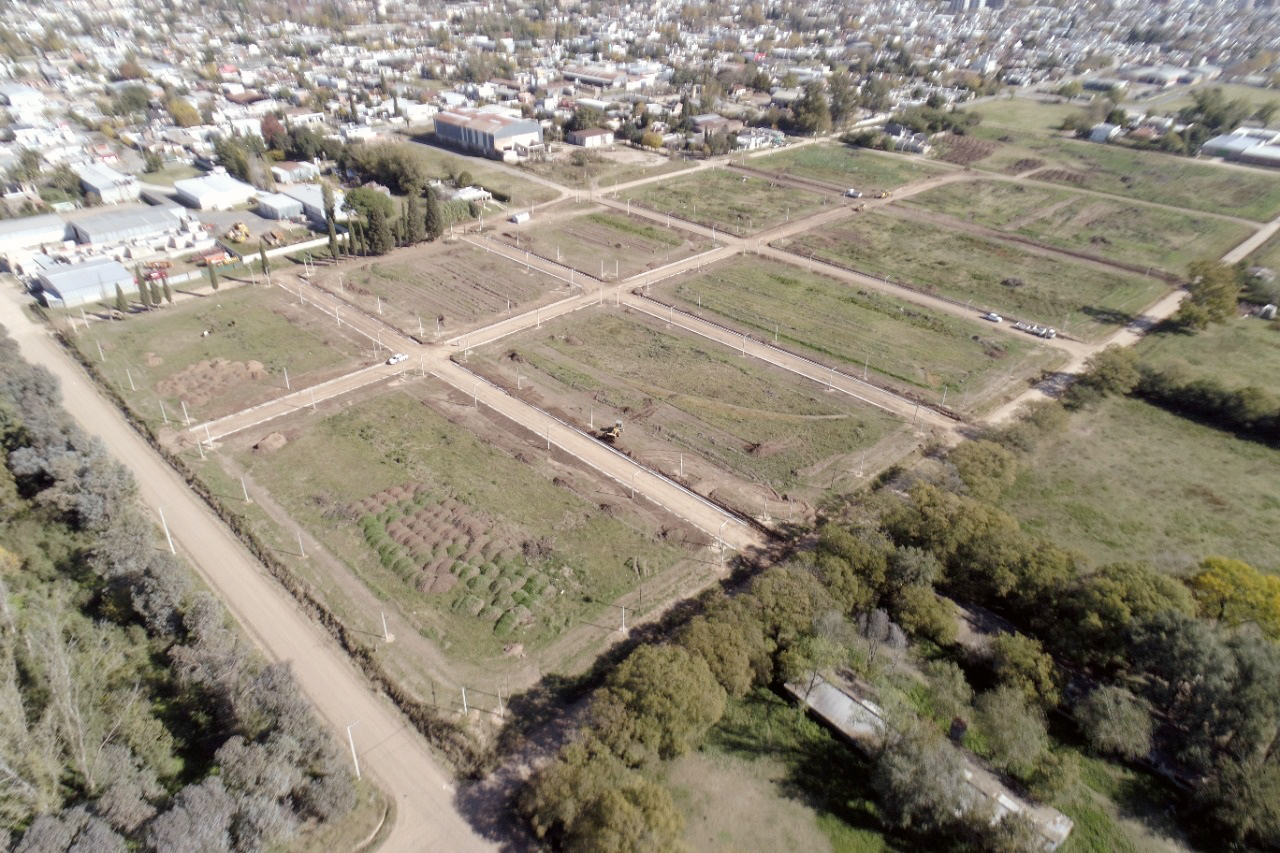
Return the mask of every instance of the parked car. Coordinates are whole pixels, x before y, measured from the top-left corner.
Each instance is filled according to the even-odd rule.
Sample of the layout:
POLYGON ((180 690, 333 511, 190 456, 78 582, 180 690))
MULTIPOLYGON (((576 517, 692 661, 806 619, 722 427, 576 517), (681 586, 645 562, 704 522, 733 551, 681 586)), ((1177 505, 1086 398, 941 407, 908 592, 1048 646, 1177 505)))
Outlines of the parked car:
POLYGON ((993 312, 989 312, 983 316, 983 318, 994 323, 1001 323, 1003 319, 1002 316, 997 313, 993 312))
POLYGON ((401 363, 407 360, 407 354, 401 353, 396 353, 388 358, 386 363, 389 365, 393 365, 401 363))
POLYGON ((852 188, 846 189, 845 195, 846 197, 855 198, 861 198, 863 194, 859 190, 852 188))

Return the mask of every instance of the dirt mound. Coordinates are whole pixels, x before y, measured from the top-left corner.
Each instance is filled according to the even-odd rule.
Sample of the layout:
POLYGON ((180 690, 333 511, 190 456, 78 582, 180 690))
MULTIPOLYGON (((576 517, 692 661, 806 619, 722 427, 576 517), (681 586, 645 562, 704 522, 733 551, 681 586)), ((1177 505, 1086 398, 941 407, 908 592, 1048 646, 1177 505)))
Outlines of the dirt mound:
POLYGON ((1018 174, 1038 169, 1046 165, 1045 161, 1031 158, 1025 158, 1017 161, 1007 168, 1005 171, 1011 174, 1018 174))
POLYGON ((947 143, 945 151, 939 158, 944 161, 960 165, 968 165, 986 158, 996 150, 996 142, 965 136, 952 138, 947 143))
POLYGON ((227 390, 244 382, 265 379, 269 374, 260 362, 255 361, 241 362, 218 358, 195 363, 156 384, 156 390, 161 394, 177 397, 195 405, 202 405, 227 390))
POLYGON ((1078 186, 1083 186, 1086 182, 1086 175, 1083 173, 1060 169, 1054 169, 1042 172, 1037 175, 1038 179, 1046 181, 1067 183, 1078 186))
POLYGON ((287 440, 285 436, 278 432, 273 432, 262 439, 253 445, 253 450, 264 453, 275 452, 282 448, 287 444, 287 440))

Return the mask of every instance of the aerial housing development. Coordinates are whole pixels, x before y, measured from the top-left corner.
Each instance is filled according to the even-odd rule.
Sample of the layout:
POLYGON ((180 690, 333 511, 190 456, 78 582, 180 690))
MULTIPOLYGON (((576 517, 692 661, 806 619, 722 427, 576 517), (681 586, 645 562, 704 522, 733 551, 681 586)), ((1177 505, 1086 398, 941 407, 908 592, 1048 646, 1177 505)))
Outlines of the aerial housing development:
POLYGON ((821 3, 157 2, 21 4, 0 25, 0 443, 0 770, 5 830, 14 850, 940 850, 971 851, 1266 850, 1280 847, 1280 557, 1271 533, 1280 525, 1280 31, 1273 2, 1049 5, 987 0, 821 3))

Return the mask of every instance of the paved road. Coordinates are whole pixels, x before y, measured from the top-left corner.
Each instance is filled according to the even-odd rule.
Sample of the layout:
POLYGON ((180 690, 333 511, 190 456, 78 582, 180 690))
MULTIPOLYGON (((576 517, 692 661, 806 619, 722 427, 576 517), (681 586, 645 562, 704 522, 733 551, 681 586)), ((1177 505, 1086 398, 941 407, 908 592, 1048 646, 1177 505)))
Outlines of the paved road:
POLYGON ((352 731, 363 772, 373 777, 394 800, 398 815, 384 849, 395 851, 453 851, 497 849, 480 839, 455 810, 449 778, 437 767, 424 741, 391 704, 375 694, 330 637, 298 610, 292 599, 162 458, 127 423, 118 409, 100 395, 94 384, 43 327, 30 320, 20 306, 25 299, 8 286, 0 297, 0 321, 18 342, 25 358, 50 370, 60 380, 66 408, 85 430, 102 438, 114 456, 135 474, 141 500, 153 517, 161 506, 180 553, 190 562, 270 660, 290 662, 301 687, 344 750, 348 724, 357 722, 352 731))

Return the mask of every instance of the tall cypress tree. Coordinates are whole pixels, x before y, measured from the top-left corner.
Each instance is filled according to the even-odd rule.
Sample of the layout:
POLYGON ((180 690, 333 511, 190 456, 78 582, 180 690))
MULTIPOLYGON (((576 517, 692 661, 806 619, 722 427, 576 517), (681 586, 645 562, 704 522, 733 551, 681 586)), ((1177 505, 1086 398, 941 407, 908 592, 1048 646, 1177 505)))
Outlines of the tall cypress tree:
POLYGON ((416 186, 412 186, 405 207, 406 227, 406 242, 412 245, 422 242, 426 234, 425 220, 421 202, 421 190, 416 186))
POLYGON ((325 182, 322 192, 324 210, 328 234, 328 242, 330 254, 335 260, 338 256, 337 245, 335 203, 334 193, 331 187, 325 182))
POLYGON ((166 301, 171 305, 173 304, 174 300, 172 291, 167 276, 163 277, 163 294, 166 301))
POLYGON ((425 220, 424 224, 426 239, 431 240, 437 239, 443 234, 443 216, 434 190, 428 188, 426 194, 425 220))
POLYGON ((162 304, 162 297, 159 282, 155 280, 149 282, 150 297, 150 301, 153 306, 158 307, 162 304))
POLYGON ((115 309, 121 313, 127 313, 128 309, 128 302, 120 285, 117 283, 115 286, 115 309))
POLYGON ((212 290, 216 292, 219 288, 219 282, 216 267, 212 262, 207 265, 209 279, 212 290))

